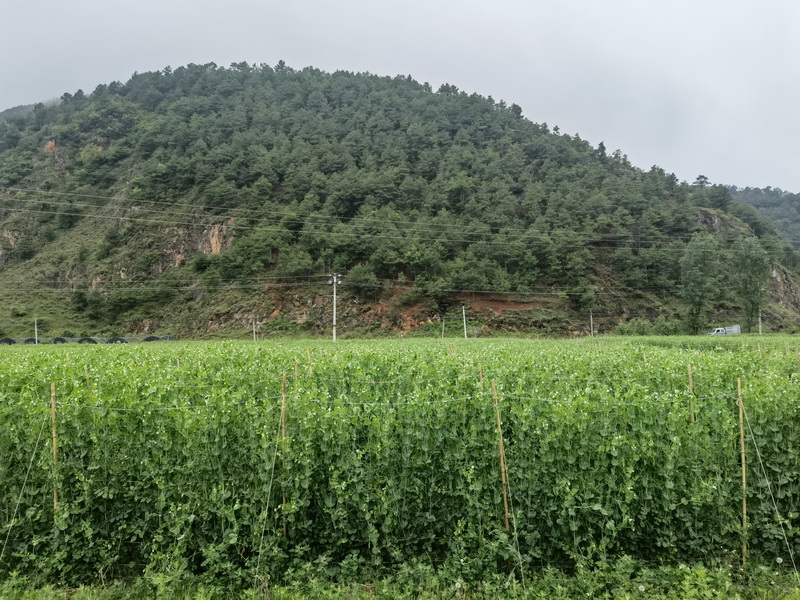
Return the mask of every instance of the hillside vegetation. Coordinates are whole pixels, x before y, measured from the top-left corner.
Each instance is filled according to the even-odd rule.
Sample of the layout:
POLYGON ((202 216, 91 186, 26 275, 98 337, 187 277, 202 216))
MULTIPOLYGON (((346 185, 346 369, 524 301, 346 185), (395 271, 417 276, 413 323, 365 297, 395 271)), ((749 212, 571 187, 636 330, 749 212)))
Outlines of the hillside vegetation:
MULTIPOLYGON (((328 272, 345 274, 343 316, 354 330, 413 330, 458 304, 489 297, 502 303, 487 315, 503 316, 504 324, 487 328, 567 331, 574 316, 596 312, 601 329, 611 330, 618 320, 662 315, 674 330, 699 331, 712 319, 740 315, 752 326, 754 305, 746 297, 771 279, 793 298, 790 273, 774 266, 794 264, 795 251, 753 207, 733 201, 729 189, 700 177, 691 186, 656 166, 646 172, 633 167, 624 154, 524 118, 521 108, 444 85, 436 91, 410 78, 292 68, 279 65, 195 65, 134 75, 128 82, 100 85, 91 93, 64 94, 56 106, 37 105, 29 113, 0 123, 0 334, 19 335, 37 317, 53 335, 165 331, 195 335, 247 330, 257 319, 265 330, 321 333, 329 324, 328 272), (740 290, 742 256, 758 271, 749 292, 740 290), (529 311, 517 321, 501 308, 513 300, 529 311)), ((784 293, 769 310, 774 328, 794 327, 798 311, 784 293)))
POLYGON ((774 222, 776 230, 796 247, 800 247, 800 195, 791 193, 777 188, 749 188, 740 189, 733 186, 731 190, 732 196, 739 201, 751 205, 774 222))

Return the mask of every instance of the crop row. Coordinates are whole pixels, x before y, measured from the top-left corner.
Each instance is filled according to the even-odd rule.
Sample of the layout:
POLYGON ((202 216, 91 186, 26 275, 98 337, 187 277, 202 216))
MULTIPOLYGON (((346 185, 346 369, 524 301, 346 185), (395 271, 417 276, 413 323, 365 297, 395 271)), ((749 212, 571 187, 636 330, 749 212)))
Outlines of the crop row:
POLYGON ((150 572, 189 572, 249 581, 258 576, 279 579, 287 570, 310 564, 337 572, 366 567, 389 571, 421 557, 435 564, 456 564, 465 577, 624 555, 651 561, 701 560, 724 562, 741 559, 743 541, 759 557, 789 561, 800 548, 800 407, 797 353, 776 343, 769 348, 721 342, 698 347, 660 347, 651 343, 523 342, 361 342, 266 345, 238 343, 154 345, 110 348, 10 347, 0 358, 0 543, 4 541, 0 572, 38 573, 50 581, 88 582, 99 576, 128 576, 150 572), (748 528, 742 527, 742 493, 737 378, 746 408, 748 528), (504 503, 497 420, 500 414, 507 484, 504 503), (55 389, 56 427, 52 428, 51 391, 55 389))

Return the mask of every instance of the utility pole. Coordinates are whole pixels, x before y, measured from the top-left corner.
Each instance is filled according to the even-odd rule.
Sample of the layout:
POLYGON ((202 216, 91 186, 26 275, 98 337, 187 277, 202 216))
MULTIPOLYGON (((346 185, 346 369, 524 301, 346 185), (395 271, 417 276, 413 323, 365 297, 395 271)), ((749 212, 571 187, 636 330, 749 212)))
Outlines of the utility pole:
POLYGON ((35 333, 35 338, 34 336, 35 341, 35 345, 39 343, 38 338, 38 321, 36 318, 34 321, 35 333))
POLYGON ((466 306, 462 305, 462 316, 463 320, 464 338, 467 339, 467 329, 466 320, 465 307, 466 306))
POLYGON ((591 337, 594 337, 594 330, 593 317, 593 313, 590 309, 590 333, 591 337))
POLYGON ((337 285, 341 284, 341 277, 339 273, 334 273, 330 275, 329 284, 333 286, 333 342, 337 342, 337 332, 336 328, 337 314, 337 285))
POLYGON ((759 308, 758 325, 758 332, 760 336, 762 333, 762 316, 761 311, 759 308))

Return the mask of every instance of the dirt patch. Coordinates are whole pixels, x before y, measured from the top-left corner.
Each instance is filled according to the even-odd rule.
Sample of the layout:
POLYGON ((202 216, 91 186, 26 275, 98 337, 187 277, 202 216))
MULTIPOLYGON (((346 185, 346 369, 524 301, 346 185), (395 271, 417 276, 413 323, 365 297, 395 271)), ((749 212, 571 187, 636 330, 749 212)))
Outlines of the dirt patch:
POLYGON ((489 300, 477 299, 468 302, 472 310, 476 310, 482 312, 493 311, 496 315, 509 310, 513 311, 526 310, 538 306, 537 302, 517 302, 497 300, 489 300))
POLYGON ((418 327, 426 322, 432 322, 428 315, 429 309, 426 307, 419 305, 413 305, 399 312, 400 322, 400 328, 403 334, 405 334, 418 328, 418 327))

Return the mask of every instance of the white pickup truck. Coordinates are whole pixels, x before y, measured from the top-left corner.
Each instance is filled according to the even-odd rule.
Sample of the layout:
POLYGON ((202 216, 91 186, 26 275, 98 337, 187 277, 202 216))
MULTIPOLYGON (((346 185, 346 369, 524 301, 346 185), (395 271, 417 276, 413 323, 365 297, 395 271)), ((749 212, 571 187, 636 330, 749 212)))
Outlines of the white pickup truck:
POLYGON ((711 332, 706 335, 735 335, 741 333, 740 326, 738 325, 734 325, 727 327, 718 327, 711 332))

